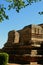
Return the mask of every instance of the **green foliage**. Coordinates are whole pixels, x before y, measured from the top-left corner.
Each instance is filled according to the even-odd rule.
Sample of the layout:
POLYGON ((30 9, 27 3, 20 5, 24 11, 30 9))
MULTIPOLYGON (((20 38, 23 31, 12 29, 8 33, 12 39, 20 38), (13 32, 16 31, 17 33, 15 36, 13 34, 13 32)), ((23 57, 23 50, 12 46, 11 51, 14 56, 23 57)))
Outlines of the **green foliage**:
MULTIPOLYGON (((42 0, 6 0, 4 1, 9 2, 8 9, 9 10, 13 9, 12 8, 16 10, 18 12, 23 8, 27 6, 33 4, 31 3, 35 3, 42 0)), ((5 12, 6 8, 5 9, 4 5, 0 5, 0 22, 1 22, 5 19, 9 19, 5 12)), ((3 4, 4 4, 4 3, 3 2, 3 4)), ((40 14, 40 13, 39 12, 39 14, 40 14)), ((42 14, 42 13, 41 12, 41 14, 42 14)))
POLYGON ((43 10, 42 12, 37 12, 41 15, 43 15, 43 10))
MULTIPOLYGON (((25 2, 22 0, 12 0, 12 3, 10 0, 11 4, 8 6, 10 11, 11 8, 16 9, 17 12, 19 12, 19 10, 25 6, 25 2)), ((9 1, 8 0, 8 2, 9 2, 9 1)))
POLYGON ((6 65, 8 62, 8 57, 9 57, 7 53, 0 53, 0 65, 6 65))
POLYGON ((8 6, 10 11, 11 8, 16 9, 17 12, 19 12, 21 8, 23 8, 29 5, 30 5, 35 2, 35 3, 39 1, 42 1, 40 0, 7 0, 5 1, 12 3, 8 5, 10 6, 8 6))
POLYGON ((1 22, 5 19, 3 18, 8 19, 8 17, 5 12, 6 9, 3 4, 1 5, 0 6, 0 22, 1 22))

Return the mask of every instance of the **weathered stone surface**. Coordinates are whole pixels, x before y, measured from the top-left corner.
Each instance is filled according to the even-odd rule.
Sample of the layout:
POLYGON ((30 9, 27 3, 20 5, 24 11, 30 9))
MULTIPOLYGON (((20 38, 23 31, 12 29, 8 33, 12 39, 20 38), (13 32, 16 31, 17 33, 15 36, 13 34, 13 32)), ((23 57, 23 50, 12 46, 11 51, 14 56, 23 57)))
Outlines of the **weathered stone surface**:
POLYGON ((22 44, 27 44, 28 42, 28 44, 32 42, 42 42, 43 40, 43 28, 41 26, 37 25, 29 25, 20 30, 16 31, 14 30, 9 32, 8 35, 7 45, 9 45, 17 43, 24 45, 22 44))
POLYGON ((13 30, 14 31, 10 31, 8 34, 8 39, 4 46, 11 46, 15 44, 15 43, 19 43, 19 33, 17 31, 13 30))
POLYGON ((15 43, 19 43, 19 38, 20 36, 18 32, 15 32, 14 44, 15 43))
MULTIPOLYGON (((40 26, 38 25, 29 25, 25 27, 22 29, 17 31, 14 30, 13 31, 11 31, 8 33, 8 39, 4 46, 2 49, 4 52, 7 52, 9 54, 9 60, 10 60, 10 62, 20 62, 20 63, 24 61, 24 62, 26 62, 26 63, 30 63, 30 65, 34 64, 34 63, 30 63, 30 62, 40 62, 40 59, 42 59, 41 61, 43 61, 43 56, 39 56, 39 55, 43 55, 42 53, 41 48, 42 47, 43 50, 43 27, 40 26), (18 60, 16 61, 16 60, 18 60), (38 55, 37 55, 38 54, 38 55)), ((37 65, 37 63, 35 63, 37 65)), ((42 62, 41 63, 42 63, 42 62)))
POLYGON ((8 42, 10 42, 13 43, 11 42, 15 43, 19 43, 19 33, 18 32, 13 30, 14 31, 10 31, 8 34, 8 42))
POLYGON ((38 24, 39 27, 40 25, 43 29, 43 24, 38 24))
POLYGON ((31 25, 24 27, 23 29, 18 31, 20 35, 20 41, 21 45, 23 43, 29 43, 31 39, 31 25))

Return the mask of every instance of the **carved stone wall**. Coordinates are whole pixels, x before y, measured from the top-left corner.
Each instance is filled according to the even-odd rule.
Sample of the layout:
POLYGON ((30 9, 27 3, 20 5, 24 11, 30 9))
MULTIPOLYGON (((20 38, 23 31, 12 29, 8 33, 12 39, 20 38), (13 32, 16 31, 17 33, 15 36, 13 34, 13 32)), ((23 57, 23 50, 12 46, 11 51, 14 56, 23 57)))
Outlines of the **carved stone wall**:
POLYGON ((18 31, 20 35, 20 43, 29 43, 29 42, 31 39, 31 25, 27 27, 25 27, 21 30, 18 31))
POLYGON ((10 31, 8 34, 8 39, 6 43, 5 42, 4 46, 11 46, 16 43, 19 43, 19 33, 17 31, 13 30, 14 31, 10 31))
POLYGON ((24 63, 28 63, 28 64, 30 63, 30 65, 38 65, 38 63, 41 64, 43 63, 43 53, 42 52, 43 52, 43 32, 42 31, 43 31, 43 28, 41 26, 38 25, 29 25, 23 28, 23 29, 16 31, 15 30, 11 31, 8 33, 8 39, 4 46, 2 49, 4 52, 7 52, 9 54, 9 62, 17 62, 17 63, 21 63, 24 62, 24 63), (31 44, 29 45, 29 43, 31 44), (37 62, 39 62, 37 63, 37 62))
POLYGON ((19 43, 19 33, 16 31, 10 31, 8 35, 8 42, 19 43))
POLYGON ((16 31, 14 30, 9 32, 8 35, 8 39, 6 44, 9 45, 15 44, 16 43, 20 43, 18 44, 22 43, 20 44, 25 44, 33 42, 42 42, 43 40, 43 28, 41 26, 35 25, 27 25, 29 26, 25 26, 23 29, 16 31))

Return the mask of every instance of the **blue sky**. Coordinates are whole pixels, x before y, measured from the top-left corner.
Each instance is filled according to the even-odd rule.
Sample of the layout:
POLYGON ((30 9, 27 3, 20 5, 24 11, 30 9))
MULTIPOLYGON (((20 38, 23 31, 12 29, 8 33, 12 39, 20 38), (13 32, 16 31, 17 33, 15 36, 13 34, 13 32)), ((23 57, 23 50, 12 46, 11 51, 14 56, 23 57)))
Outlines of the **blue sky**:
MULTIPOLYGON (((28 6, 25 8, 21 9, 19 13, 16 12, 14 8, 14 11, 13 9, 9 11, 7 9, 6 12, 9 16, 9 20, 5 20, 1 23, 0 24, 0 48, 2 48, 7 41, 8 37, 8 32, 12 30, 17 30, 21 29, 25 26, 31 24, 39 24, 43 23, 43 15, 39 15, 38 12, 43 10, 43 1, 36 3, 31 4, 33 5, 28 6)), ((6 3, 5 0, 1 0, 0 3, 0 4, 4 3, 7 8, 7 5, 10 3, 6 3)))

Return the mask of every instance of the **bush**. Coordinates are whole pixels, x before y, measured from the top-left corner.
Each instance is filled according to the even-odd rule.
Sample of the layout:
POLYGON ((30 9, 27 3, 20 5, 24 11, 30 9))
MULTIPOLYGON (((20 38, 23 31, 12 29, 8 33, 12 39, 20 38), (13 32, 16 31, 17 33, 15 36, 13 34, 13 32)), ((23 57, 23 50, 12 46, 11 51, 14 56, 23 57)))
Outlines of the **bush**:
POLYGON ((7 53, 0 53, 0 65, 7 65, 9 56, 8 55, 7 53))

